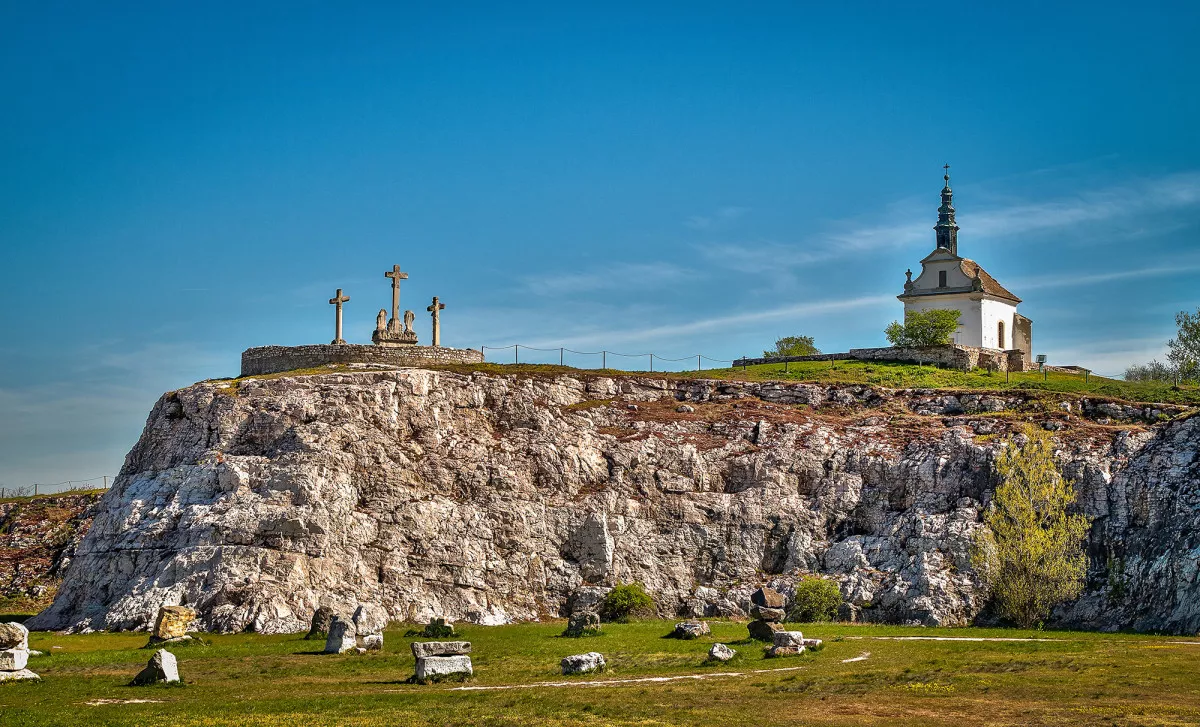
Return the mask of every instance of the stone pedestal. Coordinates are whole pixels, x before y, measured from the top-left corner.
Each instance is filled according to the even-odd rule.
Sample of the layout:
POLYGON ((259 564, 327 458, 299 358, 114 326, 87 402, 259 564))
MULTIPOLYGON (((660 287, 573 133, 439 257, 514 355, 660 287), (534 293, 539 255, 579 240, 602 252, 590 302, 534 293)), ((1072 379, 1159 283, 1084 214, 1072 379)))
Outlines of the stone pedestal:
POLYGON ((469 654, 472 648, 471 643, 464 641, 442 641, 440 642, 413 642, 410 647, 415 658, 416 663, 413 681, 424 683, 450 678, 463 679, 473 676, 473 668, 469 654))

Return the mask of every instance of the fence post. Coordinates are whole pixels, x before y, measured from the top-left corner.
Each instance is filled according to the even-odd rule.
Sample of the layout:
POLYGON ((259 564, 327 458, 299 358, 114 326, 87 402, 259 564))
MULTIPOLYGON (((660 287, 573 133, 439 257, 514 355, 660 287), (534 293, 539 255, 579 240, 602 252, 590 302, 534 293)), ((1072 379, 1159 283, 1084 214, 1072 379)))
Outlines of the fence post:
POLYGON ((607 352, 602 350, 602 369, 606 370, 607 369, 606 362, 606 354, 607 352))
POLYGON ((564 361, 564 350, 561 346, 560 349, 560 366, 562 366, 564 361))
POLYGON ((697 372, 701 371, 701 355, 697 354, 697 372))
POLYGON ((38 489, 39 485, 35 482, 33 492, 34 496, 38 496, 38 489))
POLYGON ((789 373, 789 362, 786 358, 785 361, 785 373, 789 373))
POLYGON ((1089 379, 1089 377, 1090 371, 1085 369, 1085 383, 1087 383, 1089 379))
POLYGON ((650 353, 649 355, 650 359, 650 372, 654 372, 653 363, 654 354, 650 353))
POLYGON ((107 476, 103 476, 103 489, 107 490, 108 489, 107 480, 107 476))
POLYGON ((514 363, 519 363, 519 345, 514 344, 514 363))
POLYGON ((1044 368, 1043 367, 1044 381, 1048 381, 1048 369, 1044 368))

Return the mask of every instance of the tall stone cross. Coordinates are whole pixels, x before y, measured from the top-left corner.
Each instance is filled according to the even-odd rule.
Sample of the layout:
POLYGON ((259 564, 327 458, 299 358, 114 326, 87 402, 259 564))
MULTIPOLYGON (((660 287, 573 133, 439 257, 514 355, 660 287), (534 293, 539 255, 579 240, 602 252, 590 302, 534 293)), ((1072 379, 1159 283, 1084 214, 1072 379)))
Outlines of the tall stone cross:
POLYGON ((445 309, 445 304, 439 302, 439 298, 434 295, 431 305, 426 309, 432 314, 432 344, 435 348, 440 346, 440 311, 445 309))
POLYGON ((350 301, 350 297, 343 295, 343 289, 337 289, 335 297, 330 299, 329 303, 336 306, 335 321, 335 338, 331 343, 337 345, 347 343, 342 339, 343 303, 350 301))
POLYGON ((385 272, 385 277, 392 279, 392 298, 391 321, 399 321, 399 315, 400 281, 409 278, 408 273, 401 272, 400 265, 394 265, 392 270, 385 272))

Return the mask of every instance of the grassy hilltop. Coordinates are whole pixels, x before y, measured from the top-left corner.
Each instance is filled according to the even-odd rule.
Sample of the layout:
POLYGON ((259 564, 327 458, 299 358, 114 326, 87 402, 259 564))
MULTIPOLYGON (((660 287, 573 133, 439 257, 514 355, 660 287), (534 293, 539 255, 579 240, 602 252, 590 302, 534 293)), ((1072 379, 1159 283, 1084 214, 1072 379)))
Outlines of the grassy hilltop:
POLYGON ((324 725, 698 725, 735 724, 854 725, 877 722, 892 725, 1179 725, 1200 723, 1200 640, 1116 634, 973 629, 930 629, 829 624, 800 625, 806 636, 825 639, 824 650, 792 658, 764 659, 762 644, 741 642, 747 633, 744 623, 711 622, 713 635, 692 641, 665 639, 671 622, 651 621, 624 625, 605 625, 606 635, 581 639, 559 638, 563 623, 460 627, 463 637, 473 642, 476 675, 465 687, 517 686, 506 690, 452 691, 461 684, 408 685, 414 662, 402 626, 388 631, 382 654, 332 656, 319 654, 323 642, 301 640, 301 635, 205 635, 212 645, 175 649, 185 687, 125 687, 150 656, 144 633, 70 635, 33 633, 30 646, 48 653, 29 662, 44 682, 0 685, 0 725, 159 725, 177 727, 221 724, 318 727, 324 725), (605 654, 610 670, 600 675, 561 677, 557 664, 563 656, 594 650, 605 654), (732 663, 715 666, 702 665, 712 642, 730 643, 740 654, 732 663), (1017 639, 1005 641, 894 640, 906 636, 1017 639), (583 687, 590 682, 683 676, 669 681, 634 681, 606 687, 583 687), (565 680, 570 686, 527 686, 565 680))
POLYGON ((1185 385, 1177 387, 1168 382, 1128 382, 1116 379, 1058 371, 1014 373, 1006 376, 1003 372, 990 373, 979 370, 968 372, 912 364, 840 360, 795 362, 787 364, 764 364, 741 367, 678 372, 634 372, 619 370, 579 369, 554 365, 526 364, 484 364, 439 366, 434 368, 464 372, 481 371, 499 374, 518 373, 549 375, 564 373, 619 376, 648 375, 667 378, 800 382, 831 384, 861 384, 892 388, 920 388, 958 390, 989 390, 1024 389, 1094 396, 1133 402, 1149 402, 1200 405, 1200 387, 1185 385))

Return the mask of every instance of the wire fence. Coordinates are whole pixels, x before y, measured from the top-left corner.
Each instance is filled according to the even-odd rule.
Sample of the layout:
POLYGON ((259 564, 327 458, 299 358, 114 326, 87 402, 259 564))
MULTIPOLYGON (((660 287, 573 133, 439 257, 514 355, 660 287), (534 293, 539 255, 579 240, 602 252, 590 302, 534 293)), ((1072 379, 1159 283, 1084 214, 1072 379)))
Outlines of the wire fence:
POLYGON ((114 478, 110 476, 99 476, 88 479, 67 481, 55 483, 39 483, 17 486, 0 485, 0 499, 26 497, 101 489, 107 489, 114 478))
POLYGON ((673 358, 654 353, 625 353, 605 350, 597 351, 579 351, 563 347, 553 348, 542 348, 514 344, 506 346, 480 346, 487 361, 488 351, 503 351, 512 350, 512 363, 543 364, 557 364, 576 368, 627 369, 620 364, 628 364, 635 360, 645 361, 649 366, 645 369, 631 369, 653 371, 686 370, 703 370, 704 362, 733 365, 733 360, 719 359, 701 354, 673 358), (582 362, 579 357, 587 357, 582 362))

